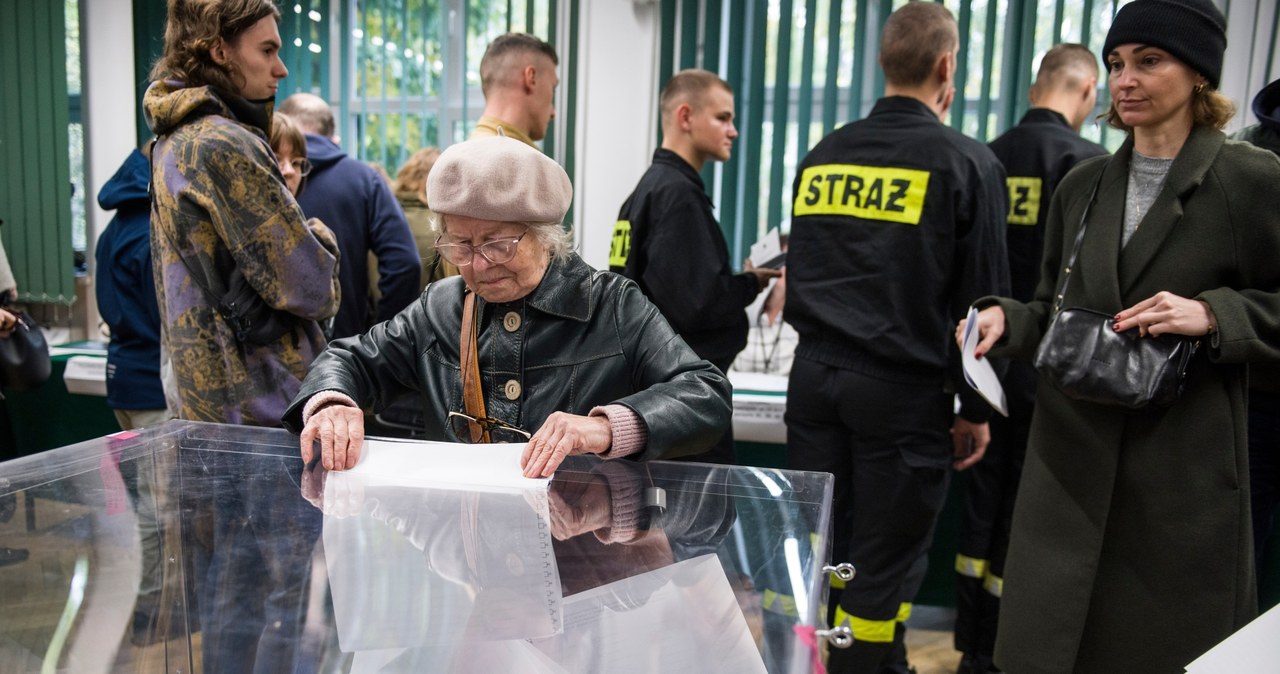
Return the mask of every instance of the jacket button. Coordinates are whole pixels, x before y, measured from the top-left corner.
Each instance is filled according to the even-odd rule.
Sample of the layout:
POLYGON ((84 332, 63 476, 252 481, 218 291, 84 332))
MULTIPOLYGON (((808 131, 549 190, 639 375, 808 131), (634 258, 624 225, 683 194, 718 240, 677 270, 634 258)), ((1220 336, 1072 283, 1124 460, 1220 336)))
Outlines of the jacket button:
POLYGON ((519 313, 512 311, 505 314, 503 320, 504 328, 509 332, 516 332, 520 327, 522 322, 519 313))
POLYGON ((506 382, 504 389, 505 395, 508 400, 517 400, 520 396, 522 391, 520 383, 516 380, 513 379, 506 382))

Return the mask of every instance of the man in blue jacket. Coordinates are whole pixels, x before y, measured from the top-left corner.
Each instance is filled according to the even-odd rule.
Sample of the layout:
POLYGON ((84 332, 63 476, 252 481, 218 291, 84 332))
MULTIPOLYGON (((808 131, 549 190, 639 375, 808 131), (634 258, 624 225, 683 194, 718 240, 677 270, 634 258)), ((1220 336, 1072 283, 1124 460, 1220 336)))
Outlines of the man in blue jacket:
POLYGON ((107 405, 112 408, 121 427, 126 430, 160 423, 169 418, 160 378, 160 320, 151 259, 150 236, 149 161, 140 150, 135 149, 98 193, 98 202, 103 210, 115 210, 116 214, 97 240, 95 290, 99 312, 110 330, 107 365, 107 405))
MULTIPOLYGON (((99 311, 110 332, 107 362, 107 401, 123 430, 157 425, 174 416, 167 409, 160 374, 160 317, 154 280, 150 241, 150 159, 136 148, 97 194, 102 210, 117 212, 98 239, 95 255, 95 291, 99 311)), ((157 514, 157 500, 164 491, 162 484, 168 480, 149 462, 122 462, 120 470, 134 497, 142 552, 142 570, 132 626, 132 643, 145 646, 159 638, 155 630, 161 594, 161 534, 157 514)))
POLYGON ((335 142, 335 121, 329 105, 320 97, 307 93, 297 93, 286 99, 278 110, 292 117, 306 135, 307 157, 313 168, 297 200, 305 215, 319 219, 333 230, 341 253, 339 275, 342 298, 329 337, 336 339, 362 333, 372 325, 392 317, 419 296, 421 265, 413 235, 402 210, 385 181, 368 165, 345 154, 335 142), (378 261, 380 298, 374 319, 370 320, 368 252, 373 252, 378 261))

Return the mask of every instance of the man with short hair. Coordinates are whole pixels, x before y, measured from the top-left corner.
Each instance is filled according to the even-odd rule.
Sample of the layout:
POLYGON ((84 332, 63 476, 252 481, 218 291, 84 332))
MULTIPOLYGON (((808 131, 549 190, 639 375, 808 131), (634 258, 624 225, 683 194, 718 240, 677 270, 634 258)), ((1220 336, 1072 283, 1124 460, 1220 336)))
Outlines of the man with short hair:
MULTIPOLYGON (((735 274, 730 266, 727 246, 699 172, 708 161, 728 161, 735 137, 733 91, 723 79, 705 70, 685 70, 673 76, 660 95, 663 143, 654 153, 653 163, 622 207, 615 226, 609 261, 611 270, 633 279, 698 355, 725 372, 746 344, 749 325, 744 310, 778 270, 752 269, 735 274)), ((732 429, 719 443, 695 460, 734 463, 732 429)))
MULTIPOLYGON (((1106 148, 1082 138, 1078 132, 1095 106, 1099 72, 1096 58, 1088 48, 1079 44, 1057 44, 1044 55, 1029 97, 1032 106, 1018 124, 989 145, 1006 169, 1009 204, 1006 233, 1013 298, 1029 302, 1040 279, 1045 222, 1052 193, 1064 175, 1085 158, 1107 153, 1106 148)), ((957 674, 982 674, 992 667, 1005 557, 1014 500, 1030 430, 1037 375, 1030 363, 1011 360, 1002 379, 1010 416, 991 418, 991 441, 985 459, 971 470, 956 559, 957 586, 956 647, 963 655, 957 674)))
POLYGON ((952 330, 974 299, 1009 288, 1003 228, 1006 210, 1004 170, 988 148, 941 123, 952 103, 959 39, 955 19, 940 3, 912 2, 892 13, 881 36, 880 63, 885 75, 885 93, 866 118, 836 130, 817 144, 797 169, 788 257, 788 281, 785 318, 801 335, 789 379, 786 415, 789 467, 835 474, 833 558, 852 563, 858 572, 841 593, 834 623, 851 628, 855 642, 847 649, 830 649, 831 672, 905 672, 904 624, 923 578, 934 527, 945 497, 951 468, 964 469, 981 459, 987 444, 990 406, 964 384, 952 330), (953 414, 955 392, 962 398, 960 415, 953 414))
POLYGON ((363 333, 373 324, 385 321, 407 306, 421 294, 420 261, 412 232, 401 208, 384 179, 368 165, 345 154, 337 144, 333 111, 322 98, 308 93, 298 93, 287 97, 279 111, 293 118, 306 137, 307 157, 313 167, 304 190, 296 198, 306 216, 319 218, 332 228, 340 249, 342 262, 339 269, 342 294, 340 306, 330 331, 330 338, 336 339, 363 333), (377 257, 380 293, 375 316, 370 321, 369 252, 377 257))
POLYGON ((554 105, 555 90, 559 82, 557 71, 559 59, 553 46, 535 36, 523 33, 507 33, 496 38, 487 48, 480 65, 481 86, 485 101, 485 110, 470 137, 474 139, 502 134, 536 147, 535 143, 545 138, 548 125, 555 116, 554 105))

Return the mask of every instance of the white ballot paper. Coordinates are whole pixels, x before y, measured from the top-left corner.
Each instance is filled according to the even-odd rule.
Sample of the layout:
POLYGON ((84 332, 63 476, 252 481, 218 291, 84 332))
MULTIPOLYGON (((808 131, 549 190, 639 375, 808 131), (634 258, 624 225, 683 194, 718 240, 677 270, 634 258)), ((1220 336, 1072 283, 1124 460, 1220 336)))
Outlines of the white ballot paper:
POLYGON ((785 254, 781 246, 780 232, 776 227, 771 229, 758 241, 751 246, 749 258, 754 266, 761 268, 780 268, 785 262, 785 254))
POLYGON ((965 331, 963 335, 961 351, 963 372, 968 385, 975 390, 1003 416, 1008 417, 1006 397, 998 377, 988 361, 975 358, 974 354, 979 338, 977 327, 977 309, 971 306, 968 313, 965 331))
POLYGON ((561 632, 560 583, 552 544, 547 499, 548 479, 524 479, 517 464, 524 445, 484 445, 368 440, 360 462, 353 470, 325 474, 323 541, 339 643, 342 651, 355 653, 350 672, 462 672, 471 652, 498 641, 544 637, 561 632))
POLYGON ((1227 672, 1234 674, 1273 674, 1280 666, 1280 641, 1276 637, 1280 632, 1280 605, 1274 607, 1186 666, 1186 674, 1216 674, 1227 672))

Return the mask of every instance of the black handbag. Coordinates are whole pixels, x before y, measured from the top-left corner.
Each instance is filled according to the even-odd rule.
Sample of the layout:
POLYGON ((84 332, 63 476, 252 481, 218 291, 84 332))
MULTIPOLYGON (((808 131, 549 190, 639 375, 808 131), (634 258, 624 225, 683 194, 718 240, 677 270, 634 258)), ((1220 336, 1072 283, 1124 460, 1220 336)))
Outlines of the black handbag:
POLYGON ((12 391, 27 391, 36 389, 50 377, 51 365, 48 345, 44 334, 38 325, 24 312, 13 311, 19 322, 9 336, 0 338, 0 388, 12 391))
POLYGON ((1113 329, 1114 315, 1079 307, 1061 308, 1071 271, 1082 244, 1088 215, 1101 180, 1100 175, 1081 219, 1081 224, 1056 294, 1053 317, 1036 353, 1034 366, 1044 379, 1069 398, 1137 410, 1173 405, 1182 393, 1188 368, 1199 346, 1199 339, 1169 334, 1141 337, 1137 328, 1118 333, 1113 329))

